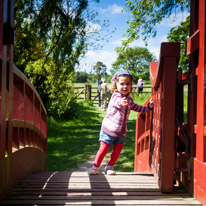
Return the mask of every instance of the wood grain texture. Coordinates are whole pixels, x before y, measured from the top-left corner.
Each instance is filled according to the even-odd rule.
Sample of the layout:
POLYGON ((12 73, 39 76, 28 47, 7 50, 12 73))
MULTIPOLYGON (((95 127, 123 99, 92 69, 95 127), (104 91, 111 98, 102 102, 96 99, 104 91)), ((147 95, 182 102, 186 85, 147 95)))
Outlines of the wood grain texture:
POLYGON ((117 175, 112 176, 104 175, 104 173, 100 173, 99 175, 89 175, 85 172, 44 172, 33 174, 20 181, 13 190, 0 204, 5 206, 8 205, 50 205, 115 205, 176 205, 174 206, 183 205, 201 205, 198 201, 188 194, 181 191, 169 194, 165 194, 161 193, 152 174, 148 173, 117 173, 117 175))

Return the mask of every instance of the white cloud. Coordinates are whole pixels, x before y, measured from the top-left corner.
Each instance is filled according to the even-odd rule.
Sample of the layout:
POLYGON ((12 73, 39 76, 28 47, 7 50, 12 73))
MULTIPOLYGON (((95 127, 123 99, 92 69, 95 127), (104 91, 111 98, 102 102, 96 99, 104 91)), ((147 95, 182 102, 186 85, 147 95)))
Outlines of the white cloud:
MULTIPOLYGON (((156 38, 150 38, 147 43, 147 46, 146 46, 144 41, 140 39, 138 40, 136 40, 129 44, 129 47, 133 48, 136 47, 141 47, 145 48, 146 47, 157 59, 157 61, 159 57, 160 47, 161 43, 163 42, 167 42, 167 36, 165 35, 161 36, 157 36, 156 38)), ((116 46, 120 46, 122 45, 121 42, 123 39, 120 39, 116 40, 112 42, 111 43, 111 44, 116 46)))
POLYGON ((88 33, 99 32, 101 30, 101 26, 99 24, 95 24, 91 22, 88 22, 86 26, 86 32, 88 33))
POLYGON ((110 42, 110 44, 114 45, 115 46, 121 46, 122 44, 122 40, 126 40, 122 38, 115 40, 110 42))
POLYGON ((158 25, 161 26, 172 27, 174 27, 178 25, 182 22, 186 20, 186 18, 191 14, 188 12, 184 12, 180 13, 176 13, 170 14, 172 15, 168 18, 166 18, 158 25))
MULTIPOLYGON (((95 51, 91 50, 87 52, 85 58, 81 60, 80 70, 90 72, 92 68, 96 63, 98 61, 100 61, 104 63, 107 67, 107 73, 111 69, 112 63, 114 63, 117 57, 117 54, 114 47, 118 47, 122 45, 121 41, 126 39, 125 38, 121 38, 121 35, 125 32, 121 30, 122 28, 122 24, 123 26, 125 22, 119 23, 119 15, 116 21, 118 21, 117 26, 118 27, 120 27, 118 34, 115 38, 111 39, 109 43, 104 45, 104 46, 103 50, 99 50, 95 51)), ((178 24, 182 21, 184 21, 189 14, 188 12, 183 12, 185 13, 181 13, 173 14, 170 18, 163 20, 161 24, 157 26, 157 36, 154 38, 150 38, 148 41, 148 45, 147 47, 150 52, 159 60, 160 47, 162 42, 167 42, 167 32, 173 27, 178 24), (175 17, 175 21, 173 24, 174 16, 175 17)), ((123 8, 114 4, 109 6, 108 5, 107 9, 102 10, 102 12, 107 13, 106 12, 114 14, 120 13, 123 8)), ((140 39, 136 40, 129 45, 131 47, 146 47, 144 41, 140 39)), ((88 26, 93 27, 97 29, 101 29, 99 25, 95 25, 91 24, 88 26)))
POLYGON ((162 40, 158 39, 161 37, 159 37, 155 39, 150 39, 148 42, 147 46, 146 46, 144 41, 142 40, 136 40, 131 43, 130 44, 129 46, 133 48, 134 47, 140 47, 147 48, 158 60, 159 54, 161 41, 163 41, 164 40, 165 42, 164 38, 160 39, 162 40))
POLYGON ((136 47, 146 47, 145 44, 146 43, 142 40, 136 40, 132 42, 129 44, 129 47, 133 47, 131 48, 136 47))
POLYGON ((158 61, 159 57, 161 43, 165 42, 169 42, 167 40, 167 36, 165 35, 163 36, 157 36, 159 37, 149 39, 147 48, 148 48, 149 51, 153 54, 154 54, 154 55, 157 59, 158 61))
POLYGON ((87 52, 84 59, 82 59, 80 66, 80 70, 84 71, 85 70, 84 67, 85 67, 87 72, 90 72, 93 66, 99 61, 103 62, 106 66, 107 67, 107 71, 108 73, 111 68, 112 62, 113 64, 117 57, 117 55, 115 51, 110 52, 105 50, 99 50, 95 51, 91 50, 87 52))
POLYGON ((121 14, 123 9, 124 8, 115 4, 112 5, 110 5, 106 8, 108 9, 100 9, 100 12, 103 13, 119 14, 121 14))
MULTIPOLYGON (((97 61, 101 61, 102 62, 106 65, 108 74, 111 68, 112 68, 112 64, 116 61, 118 55, 115 50, 111 51, 105 50, 101 50, 93 51, 95 50, 91 50, 87 52, 84 58, 85 59, 82 59, 80 66, 80 70, 90 72, 93 67, 96 63, 97 61)), ((149 45, 145 46, 145 44, 143 40, 136 40, 129 45, 130 47, 147 47, 149 51, 156 57, 156 58, 158 62, 159 58, 160 46, 162 42, 167 42, 166 35, 164 36, 157 36, 159 37, 149 39, 148 44, 149 45)), ((122 46, 121 45, 121 38, 110 43, 110 45, 122 46)))

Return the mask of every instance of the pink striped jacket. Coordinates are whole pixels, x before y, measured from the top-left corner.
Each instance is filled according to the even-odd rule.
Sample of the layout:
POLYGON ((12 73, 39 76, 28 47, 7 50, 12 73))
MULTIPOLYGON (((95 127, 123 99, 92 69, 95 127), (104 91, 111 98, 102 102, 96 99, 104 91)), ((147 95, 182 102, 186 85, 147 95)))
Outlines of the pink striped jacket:
POLYGON ((101 130, 102 130, 109 135, 110 135, 114 137, 121 137, 126 136, 127 130, 127 123, 129 115, 131 110, 133 110, 137 112, 148 112, 151 110, 149 105, 145 106, 142 106, 134 103, 132 98, 129 95, 127 98, 128 102, 128 106, 124 107, 121 105, 121 101, 123 97, 120 93, 116 92, 111 96, 111 98, 108 107, 106 116, 105 117, 102 122, 101 130))

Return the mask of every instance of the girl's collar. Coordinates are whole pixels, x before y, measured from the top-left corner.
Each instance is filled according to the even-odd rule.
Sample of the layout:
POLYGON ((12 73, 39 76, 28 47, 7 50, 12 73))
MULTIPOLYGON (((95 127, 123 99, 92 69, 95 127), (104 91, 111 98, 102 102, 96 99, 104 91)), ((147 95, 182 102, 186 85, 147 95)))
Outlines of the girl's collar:
MULTIPOLYGON (((117 91, 113 92, 122 96, 120 97, 125 97, 119 92, 117 91)), ((126 97, 129 97, 131 95, 127 94, 126 97)))

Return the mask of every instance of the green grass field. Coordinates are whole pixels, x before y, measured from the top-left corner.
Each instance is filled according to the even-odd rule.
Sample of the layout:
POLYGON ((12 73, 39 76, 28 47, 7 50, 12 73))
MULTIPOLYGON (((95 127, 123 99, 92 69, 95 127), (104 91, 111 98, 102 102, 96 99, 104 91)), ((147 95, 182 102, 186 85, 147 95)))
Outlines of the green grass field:
MULTIPOLYGON (((78 168, 79 165, 87 160, 91 156, 95 154, 99 147, 99 143, 98 141, 101 123, 106 113, 106 111, 99 110, 98 108, 90 106, 88 104, 80 102, 76 109, 79 114, 79 118, 68 121, 64 121, 58 122, 54 120, 49 119, 48 130, 48 142, 47 149, 48 147, 47 160, 47 171, 68 171, 74 168, 78 168)), ((137 113, 132 111, 129 118, 128 123, 128 132, 123 150, 115 166, 115 171, 133 171, 134 163, 135 134, 135 128, 137 113)), ((149 98, 149 94, 142 94, 138 96, 134 95, 135 102, 139 104, 143 104, 149 98)), ((105 157, 108 158, 109 154, 105 157)))

